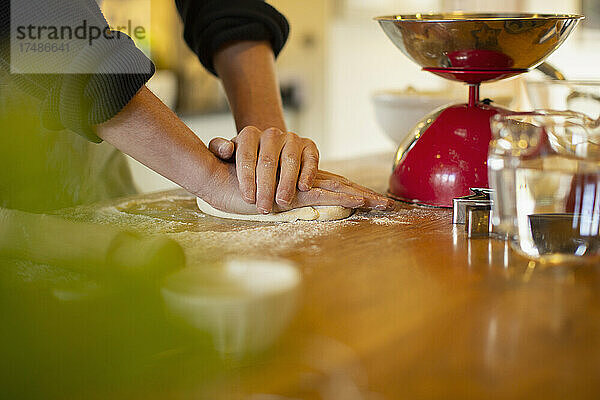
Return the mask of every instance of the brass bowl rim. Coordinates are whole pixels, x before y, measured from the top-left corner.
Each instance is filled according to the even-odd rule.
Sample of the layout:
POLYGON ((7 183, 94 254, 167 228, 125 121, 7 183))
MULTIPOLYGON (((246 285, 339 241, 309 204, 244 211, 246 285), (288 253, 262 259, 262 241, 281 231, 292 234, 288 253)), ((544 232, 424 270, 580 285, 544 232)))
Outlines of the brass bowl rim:
POLYGON ((474 13, 450 12, 448 13, 427 13, 390 15, 374 17, 373 19, 377 21, 398 22, 409 22, 446 23, 472 22, 479 21, 490 21, 533 20, 565 20, 569 19, 574 20, 581 20, 585 19, 585 15, 575 14, 546 14, 524 13, 474 13))

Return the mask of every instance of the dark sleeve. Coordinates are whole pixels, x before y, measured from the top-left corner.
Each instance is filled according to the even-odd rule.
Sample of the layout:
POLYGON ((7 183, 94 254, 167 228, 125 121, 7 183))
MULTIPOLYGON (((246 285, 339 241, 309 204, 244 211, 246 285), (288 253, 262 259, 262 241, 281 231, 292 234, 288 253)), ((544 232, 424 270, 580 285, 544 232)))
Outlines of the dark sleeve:
POLYGON ((60 41, 56 43, 69 43, 69 50, 51 55, 41 53, 28 55, 26 60, 36 71, 31 71, 15 68, 16 62, 11 63, 10 38, 15 43, 16 34, 10 32, 11 11, 23 21, 32 21, 49 26, 70 26, 74 29, 85 21, 88 27, 97 27, 103 31, 108 25, 94 0, 71 0, 67 2, 56 0, 23 0, 16 10, 11 10, 11 0, 0 0, 0 68, 8 71, 10 79, 16 82, 18 87, 42 101, 41 117, 44 127, 54 130, 69 129, 94 142, 102 141, 94 132, 93 126, 111 119, 125 106, 154 73, 154 65, 134 44, 126 34, 113 35, 109 38, 102 36, 94 40, 92 46, 85 40, 60 41))
POLYGON ((223 45, 228 42, 240 40, 269 40, 276 57, 283 47, 289 34, 289 26, 286 18, 270 5, 260 0, 175 0, 176 4, 184 24, 184 38, 189 47, 197 54, 201 63, 212 73, 216 75, 213 63, 213 57, 216 51, 223 45))

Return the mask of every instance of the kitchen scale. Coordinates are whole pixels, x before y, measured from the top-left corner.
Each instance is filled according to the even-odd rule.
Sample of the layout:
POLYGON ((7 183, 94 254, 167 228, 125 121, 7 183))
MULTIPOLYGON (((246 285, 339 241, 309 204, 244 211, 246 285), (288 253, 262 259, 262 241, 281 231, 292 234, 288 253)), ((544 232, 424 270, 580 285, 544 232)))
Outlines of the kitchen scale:
POLYGON ((490 99, 480 100, 479 91, 481 83, 501 80, 524 73, 540 64, 563 43, 583 17, 579 15, 529 14, 487 14, 446 13, 384 16, 375 18, 391 41, 407 56, 427 71, 447 79, 466 83, 470 89, 468 103, 451 105, 434 111, 422 119, 401 143, 397 151, 388 192, 394 199, 422 205, 452 208, 453 199, 468 195, 471 188, 488 188, 487 161, 489 143, 492 137, 490 120, 494 115, 511 111, 493 105, 490 99))

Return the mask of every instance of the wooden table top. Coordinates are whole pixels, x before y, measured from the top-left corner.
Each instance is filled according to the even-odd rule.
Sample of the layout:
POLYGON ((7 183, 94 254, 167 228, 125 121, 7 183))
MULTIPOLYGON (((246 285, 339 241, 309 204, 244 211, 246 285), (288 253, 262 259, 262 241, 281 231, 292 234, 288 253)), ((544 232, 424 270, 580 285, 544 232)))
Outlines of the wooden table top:
MULTIPOLYGON (((266 352, 242 360, 221 360, 223 368, 206 379, 179 385, 163 385, 159 391, 144 394, 145 398, 276 399, 381 399, 599 398, 600 390, 600 277, 598 268, 541 268, 514 254, 507 243, 492 239, 467 239, 463 226, 451 225, 451 210, 415 208, 401 203, 390 215, 381 212, 359 213, 347 221, 327 223, 327 228, 316 222, 270 225, 258 231, 256 223, 218 220, 200 215, 182 192, 171 193, 177 200, 165 200, 165 195, 147 195, 113 204, 130 214, 153 215, 153 226, 170 221, 165 231, 181 241, 192 260, 210 260, 225 256, 254 257, 262 254, 292 260, 302 275, 301 294, 298 308, 285 332, 266 352)), ((384 190, 391 163, 384 156, 347 163, 329 164, 329 168, 379 190, 384 190)), ((191 362, 182 374, 192 375, 206 366, 201 362, 191 362)), ((175 357, 185 357, 185 351, 174 351, 175 357)))

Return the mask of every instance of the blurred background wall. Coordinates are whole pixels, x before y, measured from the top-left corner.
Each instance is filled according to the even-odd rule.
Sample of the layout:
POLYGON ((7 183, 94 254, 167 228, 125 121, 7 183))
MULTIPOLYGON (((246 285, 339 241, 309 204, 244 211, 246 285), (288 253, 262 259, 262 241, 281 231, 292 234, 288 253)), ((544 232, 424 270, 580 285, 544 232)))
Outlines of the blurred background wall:
MULTIPOLYGON (((460 84, 448 82, 424 72, 400 53, 386 37, 372 17, 389 14, 459 10, 485 12, 516 12, 521 11, 558 13, 587 12, 590 19, 548 60, 570 78, 600 78, 600 14, 597 0, 304 0, 273 0, 269 2, 287 16, 291 25, 290 40, 279 57, 278 67, 289 129, 314 140, 319 146, 323 158, 338 159, 395 151, 395 145, 384 133, 375 119, 372 97, 374 93, 384 90, 402 90, 410 86, 417 90, 440 91, 460 98, 467 92, 460 84)), ((152 90, 180 115, 195 133, 207 143, 214 136, 233 137, 236 132, 224 95, 217 80, 202 69, 195 56, 187 48, 181 37, 181 26, 173 1, 152 0, 152 54, 159 71, 149 84, 152 90)), ((132 161, 135 179, 142 191, 151 191, 173 187, 172 183, 132 161)), ((482 96, 518 96, 518 80, 482 86, 482 96)), ((105 0, 102 8, 125 7, 128 0, 105 0)))

